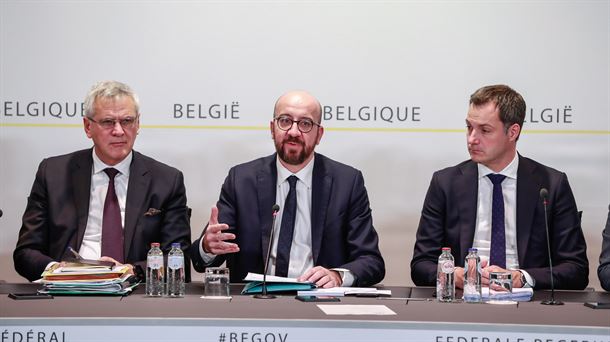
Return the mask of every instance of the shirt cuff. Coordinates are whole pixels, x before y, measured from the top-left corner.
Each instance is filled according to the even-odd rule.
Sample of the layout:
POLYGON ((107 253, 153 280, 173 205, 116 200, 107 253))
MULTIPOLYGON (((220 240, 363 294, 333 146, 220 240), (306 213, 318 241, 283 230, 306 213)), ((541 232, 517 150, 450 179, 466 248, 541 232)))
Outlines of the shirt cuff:
POLYGON ((355 278, 355 277, 351 271, 347 269, 343 268, 332 268, 331 270, 338 272, 342 279, 342 287, 350 287, 354 284, 355 278))
POLYGON ((526 288, 534 288, 535 286, 535 279, 529 275, 529 273, 524 270, 521 269, 519 270, 523 276, 524 283, 523 287, 526 288))
POLYGON ((200 240, 199 247, 199 252, 201 257, 203 261, 206 265, 211 263, 216 257, 216 255, 209 253, 205 252, 203 248, 203 236, 200 240))

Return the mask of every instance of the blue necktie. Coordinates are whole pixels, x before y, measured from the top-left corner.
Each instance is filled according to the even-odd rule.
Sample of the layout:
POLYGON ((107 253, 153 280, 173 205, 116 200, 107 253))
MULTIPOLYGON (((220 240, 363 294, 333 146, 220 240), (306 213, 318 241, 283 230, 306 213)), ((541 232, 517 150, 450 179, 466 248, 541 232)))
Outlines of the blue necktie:
POLYGON ((296 190, 297 177, 293 175, 287 178, 290 188, 284 204, 284 209, 282 214, 282 218, 279 238, 278 241, 276 257, 276 267, 275 272, 276 276, 287 277, 290 255, 290 251, 293 239, 297 205, 296 190))
POLYGON ((103 210, 102 227, 101 256, 110 256, 120 263, 124 262, 123 248, 124 244, 123 239, 123 231, 120 208, 115 190, 114 180, 119 171, 113 168, 107 168, 103 170, 109 176, 109 182, 103 210))
POLYGON ((505 230, 505 221, 504 202, 501 182, 502 183, 506 176, 497 174, 490 174, 486 176, 493 182, 492 211, 492 224, 491 241, 489 265, 496 265, 502 268, 506 268, 506 253, 505 230))

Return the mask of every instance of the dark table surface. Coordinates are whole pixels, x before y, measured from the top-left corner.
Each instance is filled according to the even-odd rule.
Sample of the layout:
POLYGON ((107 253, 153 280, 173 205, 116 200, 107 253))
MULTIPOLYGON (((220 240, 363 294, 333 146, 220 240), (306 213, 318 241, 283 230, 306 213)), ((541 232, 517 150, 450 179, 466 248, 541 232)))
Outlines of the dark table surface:
MULTIPOLYGON (((8 298, 7 293, 20 293, 35 292, 40 286, 36 284, 0 284, 0 318, 60 318, 64 317, 153 318, 247 319, 326 320, 330 319, 313 303, 306 303, 295 300, 293 295, 282 295, 270 300, 255 299, 251 296, 239 295, 244 284, 231 284, 232 300, 212 300, 199 298, 203 295, 203 283, 194 282, 187 284, 185 298, 149 298, 144 295, 144 286, 139 286, 131 295, 123 297, 101 296, 59 296, 46 300, 15 300, 8 298)), ((386 287, 392 291, 392 299, 344 297, 337 303, 328 303, 332 305, 350 304, 385 305, 397 314, 390 316, 365 315, 361 316, 333 316, 332 320, 353 320, 382 321, 492 323, 499 324, 544 325, 592 327, 610 327, 610 310, 596 310, 584 306, 583 302, 610 302, 610 293, 590 291, 555 291, 555 298, 566 303, 561 306, 541 306, 540 301, 550 298, 550 291, 537 291, 531 302, 521 302, 515 305, 502 305, 459 303, 439 303, 433 300, 422 301, 401 299, 399 298, 432 298, 434 288, 386 287)))

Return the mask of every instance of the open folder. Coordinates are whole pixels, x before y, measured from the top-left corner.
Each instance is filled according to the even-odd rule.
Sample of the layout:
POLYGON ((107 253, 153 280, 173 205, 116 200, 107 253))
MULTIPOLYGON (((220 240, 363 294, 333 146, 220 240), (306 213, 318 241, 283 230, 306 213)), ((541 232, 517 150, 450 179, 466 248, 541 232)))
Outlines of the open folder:
MULTIPOLYGON (((300 282, 293 278, 273 276, 267 275, 266 280, 267 292, 271 293, 274 292, 294 292, 302 290, 309 290, 315 288, 315 284, 308 282, 300 282)), ((244 280, 248 282, 245 286, 241 293, 244 294, 257 294, 262 292, 263 275, 255 273, 248 273, 244 280)))

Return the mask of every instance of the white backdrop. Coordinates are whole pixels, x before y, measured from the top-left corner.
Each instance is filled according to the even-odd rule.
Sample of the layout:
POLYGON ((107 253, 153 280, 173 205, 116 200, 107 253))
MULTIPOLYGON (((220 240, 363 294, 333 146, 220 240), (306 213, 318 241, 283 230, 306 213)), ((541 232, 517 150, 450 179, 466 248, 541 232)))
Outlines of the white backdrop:
POLYGON ((37 166, 42 158, 92 146, 83 131, 80 105, 89 87, 98 80, 115 79, 131 85, 142 99, 142 127, 135 149, 184 171, 189 205, 193 208, 193 236, 199 235, 230 166, 274 152, 268 128, 275 98, 291 89, 306 89, 319 98, 325 107, 326 132, 318 151, 363 171, 387 268, 386 285, 411 285, 409 265, 423 200, 432 172, 468 158, 465 146, 464 122, 469 95, 481 85, 507 83, 523 95, 528 105, 528 115, 518 149, 524 155, 568 173, 583 220, 591 269, 590 285, 599 288, 596 271, 601 243, 601 234, 610 201, 610 1, 116 1, 0 1, 0 208, 5 212, 0 221, 0 280, 23 280, 13 270, 12 255, 26 201, 37 166))

